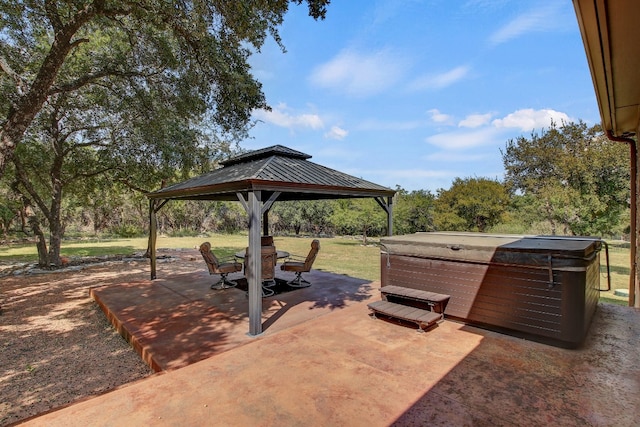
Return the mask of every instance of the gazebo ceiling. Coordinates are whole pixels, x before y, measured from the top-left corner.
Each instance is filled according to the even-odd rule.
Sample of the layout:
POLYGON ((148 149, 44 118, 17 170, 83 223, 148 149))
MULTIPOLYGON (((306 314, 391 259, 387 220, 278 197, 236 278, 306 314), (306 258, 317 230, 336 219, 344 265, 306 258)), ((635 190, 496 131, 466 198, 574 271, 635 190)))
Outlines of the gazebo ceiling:
POLYGON ((237 193, 246 193, 252 191, 263 191, 267 197, 274 192, 280 192, 279 200, 311 200, 345 198, 392 197, 396 191, 309 161, 310 155, 279 145, 245 153, 222 162, 222 167, 211 172, 164 188, 146 195, 151 199, 216 200, 237 200, 237 193))

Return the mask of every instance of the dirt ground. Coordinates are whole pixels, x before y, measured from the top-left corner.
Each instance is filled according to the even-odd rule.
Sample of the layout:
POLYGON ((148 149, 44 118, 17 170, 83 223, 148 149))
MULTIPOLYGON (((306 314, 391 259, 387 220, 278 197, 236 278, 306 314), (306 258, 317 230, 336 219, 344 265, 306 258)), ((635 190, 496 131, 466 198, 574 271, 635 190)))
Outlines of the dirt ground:
MULTIPOLYGON (((89 288, 128 281, 148 280, 150 262, 143 258, 93 263, 80 263, 61 270, 47 272, 26 268, 0 269, 0 426, 10 425, 19 421, 119 387, 152 375, 152 371, 129 345, 111 326, 103 313, 89 295, 89 288)), ((193 264, 182 267, 182 263, 176 262, 172 267, 173 272, 183 268, 193 268, 193 264)), ((170 262, 180 254, 167 255, 165 261, 170 262)))

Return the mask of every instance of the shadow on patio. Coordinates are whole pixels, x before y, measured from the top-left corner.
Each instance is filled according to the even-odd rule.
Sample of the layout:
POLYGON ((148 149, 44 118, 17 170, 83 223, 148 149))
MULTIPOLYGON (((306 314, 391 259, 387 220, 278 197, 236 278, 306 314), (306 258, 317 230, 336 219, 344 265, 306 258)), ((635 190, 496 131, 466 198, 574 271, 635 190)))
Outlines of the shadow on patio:
MULTIPOLYGON (((93 288, 91 294, 117 330, 136 350, 147 364, 157 371, 177 369, 256 339, 247 335, 249 326, 248 309, 248 299, 245 292, 239 289, 212 290, 208 287, 215 279, 199 269, 191 273, 167 274, 153 281, 144 281, 93 288)), ((374 291, 369 281, 314 270, 305 277, 314 285, 263 299, 263 336, 267 335, 346 306, 372 298, 374 291)), ((228 276, 232 280, 242 277, 240 273, 228 276)), ((290 279, 294 276, 278 272, 279 276, 290 279)))
POLYGON ((323 425, 376 426, 399 425, 568 425, 633 426, 640 417, 636 402, 640 399, 640 374, 637 351, 640 344, 640 310, 599 303, 585 344, 576 350, 558 348, 446 320, 427 333, 369 316, 367 301, 379 299, 378 284, 315 270, 310 277, 313 286, 262 300, 265 332, 256 338, 247 336, 247 300, 241 290, 209 291, 210 277, 201 271, 188 274, 163 275, 167 278, 94 290, 105 300, 119 295, 123 322, 160 367, 170 371, 28 421, 28 425, 323 425))

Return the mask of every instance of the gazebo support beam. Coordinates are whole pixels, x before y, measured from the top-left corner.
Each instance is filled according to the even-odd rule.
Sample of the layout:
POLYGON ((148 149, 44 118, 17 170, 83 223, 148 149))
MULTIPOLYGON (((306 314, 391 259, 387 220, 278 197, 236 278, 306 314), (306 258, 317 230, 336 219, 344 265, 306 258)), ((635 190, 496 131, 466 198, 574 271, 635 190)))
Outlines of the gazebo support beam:
POLYGON ((263 235, 265 236, 269 235, 269 218, 268 214, 273 204, 277 199, 280 196, 281 192, 274 192, 269 199, 265 202, 261 209, 263 218, 262 219, 263 235))
POLYGON ((374 199, 379 205, 387 214, 387 235, 392 237, 393 233, 393 197, 387 197, 386 204, 382 197, 374 197, 374 199))
POLYGON ((249 302, 249 336, 256 336, 262 334, 262 293, 261 278, 262 274, 261 255, 261 241, 260 237, 261 229, 261 191, 250 191, 248 195, 249 237, 248 257, 247 274, 249 302))
POLYGON ((149 199, 149 230, 148 253, 150 258, 151 280, 156 279, 156 270, 157 266, 156 257, 157 225, 157 213, 170 199, 161 200, 155 199, 149 199))
POLYGON ((151 280, 156 279, 156 250, 157 228, 157 218, 155 208, 156 200, 150 198, 149 203, 149 239, 148 246, 149 244, 150 267, 151 272, 150 276, 151 280))

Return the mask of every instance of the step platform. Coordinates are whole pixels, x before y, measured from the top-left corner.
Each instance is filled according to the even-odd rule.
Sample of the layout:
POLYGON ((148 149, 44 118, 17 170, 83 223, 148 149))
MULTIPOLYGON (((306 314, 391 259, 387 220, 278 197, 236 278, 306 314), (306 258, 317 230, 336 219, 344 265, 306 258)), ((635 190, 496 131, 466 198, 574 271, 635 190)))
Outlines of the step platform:
POLYGON ((374 316, 378 314, 399 319, 405 321, 416 323, 421 332, 432 326, 439 321, 444 319, 444 311, 450 298, 449 295, 441 294, 397 286, 385 286, 380 289, 383 300, 374 302, 368 304, 368 308, 373 312, 374 316))
POLYGON ((442 315, 438 313, 427 310, 404 305, 382 300, 380 301, 376 301, 368 304, 368 308, 376 314, 381 314, 385 316, 391 317, 410 322, 416 323, 421 331, 423 331, 432 326, 437 322, 442 319, 442 315))
POLYGON ((397 286, 389 285, 381 288, 380 290, 384 300, 395 299, 404 299, 428 304, 432 310, 443 315, 451 295, 442 294, 397 286))

